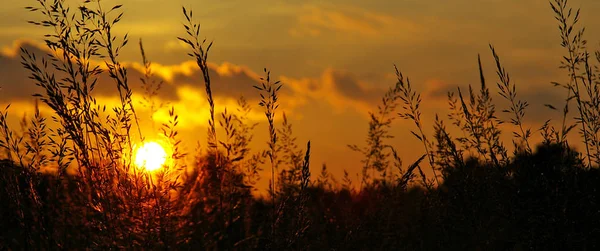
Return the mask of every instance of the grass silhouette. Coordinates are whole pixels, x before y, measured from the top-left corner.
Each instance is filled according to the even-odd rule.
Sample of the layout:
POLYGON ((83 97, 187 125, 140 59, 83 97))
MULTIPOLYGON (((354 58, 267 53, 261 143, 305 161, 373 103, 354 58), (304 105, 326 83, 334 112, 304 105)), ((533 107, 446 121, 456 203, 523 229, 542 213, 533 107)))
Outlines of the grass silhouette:
MULTIPOLYGON (((272 80, 266 67, 260 84, 255 86, 260 100, 258 105, 267 118, 269 139, 265 149, 250 150, 255 126, 248 117, 254 106, 241 96, 235 108, 216 113, 207 56, 212 44, 201 38, 200 25, 194 21, 193 11, 183 8, 185 37, 177 38, 187 45, 202 74, 209 111, 207 148, 191 153, 181 151, 177 111, 171 106, 168 122, 158 127, 164 139, 171 146, 170 163, 155 173, 146 172, 132 165, 134 142, 145 142, 126 69, 119 59, 119 52, 128 42, 128 36, 117 38, 112 32, 123 16, 120 4, 107 8, 97 1, 85 1, 77 8, 69 8, 64 1, 38 0, 38 6, 26 8, 41 15, 40 20, 29 22, 49 29, 44 41, 50 53, 41 56, 21 48, 22 64, 41 92, 34 94, 38 101, 34 115, 23 119, 21 132, 8 127, 9 106, 0 113, 0 205, 0 249, 87 249, 326 250, 544 249, 597 249, 600 218, 597 192, 600 187, 600 113, 600 95, 597 64, 600 60, 600 51, 587 51, 583 28, 579 28, 579 10, 573 11, 566 0, 550 0, 566 53, 560 66, 569 75, 568 83, 552 83, 567 90, 561 121, 557 128, 549 119, 536 131, 524 124, 528 102, 518 98, 517 87, 502 64, 498 51, 490 45, 498 77, 497 94, 509 103, 501 112, 511 115, 506 122, 497 116, 492 91, 484 76, 482 62, 478 61, 480 84, 448 93, 449 114, 446 120, 436 114, 433 135, 427 135, 421 116, 422 95, 412 88, 410 80, 395 67, 396 83, 385 94, 376 110, 371 113, 365 146, 353 145, 347 146, 363 156, 361 183, 355 187, 346 170, 340 186, 324 164, 318 176, 310 172, 311 143, 302 149, 294 136, 292 125, 279 107, 279 92, 284 83, 272 80), (393 122, 398 118, 410 120, 416 129, 410 133, 422 143, 424 153, 405 166, 395 147, 389 144, 393 122), (98 104, 94 92, 100 74, 108 74, 119 94, 119 104, 113 108, 98 104), (256 197, 252 194, 264 164, 271 170, 268 197, 256 197), (578 130, 585 152, 578 152, 572 148, 567 136, 574 129, 578 130), (511 127, 513 152, 509 153, 500 137, 506 124, 511 127), (39 105, 48 106, 53 112, 49 119, 40 114, 39 105), (570 107, 574 103, 577 109, 574 123, 570 125, 570 107), (532 135, 539 131, 543 142, 533 142, 532 135), (184 161, 188 154, 195 159, 193 165, 184 161), (424 168, 432 168, 433 177, 427 177, 424 168), (94 60, 104 62, 103 67, 91 65, 94 60), (281 126, 274 119, 283 117, 281 126), (224 130, 217 135, 218 126, 224 130)), ((162 83, 153 80, 151 66, 140 39, 139 45, 145 70, 141 80, 145 105, 153 113, 169 104, 155 104, 153 98, 160 95, 162 83)), ((557 104, 546 104, 549 109, 557 109, 557 104)))

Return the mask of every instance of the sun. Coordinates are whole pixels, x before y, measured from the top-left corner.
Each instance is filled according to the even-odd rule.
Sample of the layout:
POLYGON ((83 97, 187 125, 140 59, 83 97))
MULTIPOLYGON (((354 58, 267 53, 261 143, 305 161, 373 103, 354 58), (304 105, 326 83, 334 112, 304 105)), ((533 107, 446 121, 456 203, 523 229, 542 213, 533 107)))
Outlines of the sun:
POLYGON ((167 154, 165 150, 159 143, 155 142, 147 142, 136 149, 135 154, 135 164, 136 166, 145 168, 148 171, 154 171, 162 167, 165 162, 167 158, 167 154))

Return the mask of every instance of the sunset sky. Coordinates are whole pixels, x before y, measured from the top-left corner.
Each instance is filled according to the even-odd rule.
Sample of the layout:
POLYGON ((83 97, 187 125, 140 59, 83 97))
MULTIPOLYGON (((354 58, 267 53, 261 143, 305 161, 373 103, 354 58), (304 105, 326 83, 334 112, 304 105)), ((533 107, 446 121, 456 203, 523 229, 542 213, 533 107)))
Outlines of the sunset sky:
MULTIPOLYGON (((167 82, 160 95, 160 100, 174 106, 180 117, 185 146, 191 151, 198 141, 206 147, 206 123, 208 114, 201 73, 187 55, 187 47, 175 38, 184 35, 182 6, 193 10, 195 19, 201 23, 201 35, 214 43, 209 56, 217 112, 227 106, 234 110, 235 100, 242 94, 254 107, 252 118, 260 123, 255 132, 253 150, 266 148, 267 134, 266 124, 258 104, 258 94, 252 86, 257 83, 264 67, 270 69, 274 78, 283 82, 280 111, 285 111, 292 123, 300 146, 304 147, 309 139, 312 143, 312 170, 316 173, 324 162, 338 179, 345 169, 353 176, 360 172, 360 155, 351 151, 347 144, 364 145, 368 128, 368 111, 376 109, 386 89, 395 84, 394 63, 410 79, 413 86, 423 94, 423 115, 428 133, 432 133, 432 121, 436 113, 445 118, 447 113, 446 92, 469 84, 478 85, 477 54, 481 54, 486 77, 495 94, 497 78, 488 43, 494 45, 512 79, 516 81, 520 98, 531 103, 524 120, 536 130, 547 119, 561 117, 543 106, 547 103, 559 105, 564 96, 550 81, 564 81, 567 75, 557 68, 565 50, 561 48, 557 23, 547 0, 395 0, 334 0, 330 1, 236 0, 165 1, 151 0, 106 1, 104 5, 123 4, 124 18, 114 27, 120 34, 129 33, 130 42, 119 58, 130 67, 130 84, 138 91, 141 59, 137 41, 143 39, 147 55, 154 65, 156 74, 167 82)), ((3 0, 0 16, 0 105, 13 104, 9 113, 16 122, 25 111, 31 113, 31 94, 38 91, 21 67, 18 47, 23 46, 40 53, 39 46, 47 30, 27 24, 27 20, 39 19, 38 13, 26 12, 25 5, 36 5, 35 1, 3 0)), ((581 22, 585 27, 590 49, 598 49, 600 40, 600 19, 595 17, 600 11, 600 0, 572 0, 572 6, 581 8, 581 22)), ((389 142, 400 151, 405 164, 412 163, 424 150, 409 132, 414 126, 407 121, 396 120, 393 132, 396 138, 389 142)), ((116 90, 110 81, 101 82, 95 94, 108 103, 118 101, 116 90)), ((504 133, 509 136, 512 128, 506 125, 504 133)), ((498 101, 498 111, 503 109, 504 102, 498 101)), ((79 1, 66 1, 73 6, 79 1)), ((154 118, 160 122, 160 114, 154 118)))

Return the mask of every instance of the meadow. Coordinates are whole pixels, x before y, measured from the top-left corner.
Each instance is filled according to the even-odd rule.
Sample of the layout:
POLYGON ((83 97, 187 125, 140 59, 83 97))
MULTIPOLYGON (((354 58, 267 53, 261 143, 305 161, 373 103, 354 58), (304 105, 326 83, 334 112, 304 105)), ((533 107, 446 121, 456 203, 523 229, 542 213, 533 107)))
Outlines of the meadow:
POLYGON ((530 104, 519 97, 518 87, 502 64, 500 51, 491 45, 485 55, 494 57, 496 76, 484 76, 482 62, 478 61, 479 83, 447 94, 448 114, 435 115, 435 124, 426 124, 421 118, 422 97, 405 74, 394 67, 396 79, 369 115, 370 121, 363 145, 348 145, 349 150, 362 157, 359 183, 352 180, 348 171, 343 177, 333 177, 324 165, 317 174, 311 166, 311 142, 299 142, 293 134, 293 127, 280 107, 280 92, 285 83, 273 79, 269 70, 265 68, 259 85, 254 86, 260 103, 250 103, 242 96, 236 106, 217 112, 222 105, 215 101, 208 63, 212 43, 206 40, 191 9, 182 8, 183 34, 177 38, 188 46, 188 54, 199 67, 204 83, 205 99, 209 106, 207 141, 192 153, 180 147, 184 139, 178 133, 178 114, 174 108, 153 103, 153 97, 160 96, 163 83, 156 80, 142 41, 137 42, 146 74, 140 79, 128 79, 128 70, 120 60, 119 52, 126 46, 134 46, 127 37, 116 37, 113 29, 123 18, 122 5, 106 6, 102 2, 86 0, 78 6, 62 0, 39 0, 27 10, 38 14, 39 19, 29 22, 48 31, 44 38, 48 53, 43 56, 21 47, 21 62, 39 91, 31 94, 36 98, 36 113, 22 119, 21 128, 8 125, 9 116, 19 116, 9 105, 0 112, 0 249, 19 250, 89 249, 264 250, 544 250, 597 249, 600 230, 600 169, 600 68, 600 51, 588 50, 578 9, 572 9, 567 0, 550 0, 548 10, 554 13, 564 53, 560 68, 569 81, 548 83, 548 88, 558 88, 564 92, 563 104, 544 104, 562 115, 534 128, 524 122, 530 104), (409 161, 399 158, 398 146, 390 145, 391 129, 399 119, 409 121, 414 128, 410 133, 419 140, 422 154, 409 161), (169 122, 157 125, 162 135, 160 140, 145 139, 136 107, 140 105, 168 110, 169 122), (113 107, 98 102, 94 90, 102 74, 109 76, 119 95, 118 105, 113 107), (262 149, 249 149, 257 125, 247 116, 253 109, 264 114, 269 137, 262 149), (140 85, 144 91, 145 104, 133 102, 133 85, 140 85), (269 181, 268 191, 261 196, 254 192, 260 179, 269 181), (53 112, 48 118, 39 111, 42 105, 53 112), (502 100, 507 106, 498 108, 495 100, 502 100), (259 175, 261 169, 268 169, 270 176, 259 175), (501 135, 512 135, 509 142, 503 141, 501 135))

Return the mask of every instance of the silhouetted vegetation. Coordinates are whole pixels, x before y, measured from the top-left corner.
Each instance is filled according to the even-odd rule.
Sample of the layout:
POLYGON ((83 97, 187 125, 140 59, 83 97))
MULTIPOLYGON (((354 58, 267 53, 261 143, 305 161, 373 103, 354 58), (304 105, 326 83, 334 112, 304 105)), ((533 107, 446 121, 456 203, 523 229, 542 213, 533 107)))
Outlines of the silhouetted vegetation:
MULTIPOLYGON (((0 249, 147 249, 264 250, 473 250, 538 249, 542 250, 599 249, 600 207, 597 195, 600 190, 600 109, 599 71, 591 56, 600 64, 600 52, 588 53, 582 29, 578 27, 579 11, 570 10, 566 0, 551 0, 551 7, 558 21, 562 44, 567 53, 561 66, 569 76, 569 82, 553 84, 565 88, 567 95, 558 128, 549 120, 537 131, 523 123, 529 103, 518 98, 517 89, 495 48, 490 46, 498 77, 498 94, 510 104, 501 110, 511 118, 505 121, 497 116, 493 93, 483 73, 483 64, 478 61, 480 84, 448 93, 449 113, 446 120, 436 115, 433 135, 428 135, 421 117, 421 95, 413 88, 409 79, 396 68, 397 82, 385 94, 376 110, 372 112, 365 146, 349 145, 350 149, 363 155, 361 183, 353 185, 347 170, 341 184, 335 181, 324 164, 319 175, 310 172, 311 141, 303 149, 293 134, 293 126, 279 109, 278 93, 285 83, 273 81, 267 68, 256 89, 268 124, 269 138, 264 150, 253 151, 249 147, 255 126, 247 117, 254 106, 241 97, 236 108, 216 113, 208 64, 208 54, 212 44, 201 38, 199 24, 194 21, 192 11, 183 8, 186 36, 178 38, 187 45, 203 76, 209 109, 207 147, 190 154, 181 151, 177 111, 153 101, 159 95, 162 82, 155 81, 141 41, 140 46, 145 71, 141 83, 144 89, 144 103, 154 112, 158 109, 169 109, 170 122, 159 126, 163 139, 171 148, 169 162, 156 172, 148 172, 133 166, 134 142, 145 142, 136 112, 126 68, 119 62, 119 52, 127 43, 128 37, 115 38, 111 28, 121 20, 120 5, 105 9, 101 2, 87 1, 77 8, 68 8, 63 1, 38 0, 38 6, 26 8, 41 15, 41 20, 30 23, 50 29, 45 41, 50 53, 40 56, 21 48, 22 63, 41 92, 33 95, 54 112, 49 121, 40 113, 37 102, 35 115, 23 119, 23 131, 14 130, 8 126, 8 106, 0 116, 0 249), (395 147, 389 144, 390 130, 396 118, 410 120, 416 129, 410 132, 422 143, 423 154, 404 165, 395 147), (112 108, 97 104, 93 91, 100 74, 109 74, 119 95, 120 106, 112 108), (259 178, 270 179, 267 197, 257 197, 252 193, 259 178), (566 137, 572 129, 579 130, 583 152, 576 151, 566 137), (499 137, 506 126, 512 132, 512 153, 499 137), (259 177, 258 172, 267 165, 272 177, 259 177), (569 108, 574 102, 577 108, 573 125, 569 108), (532 142, 532 135, 539 132, 543 140, 538 143, 532 142), (193 155, 194 163, 184 161, 187 155, 193 155), (93 65, 93 61, 103 62, 103 67, 93 65)), ((552 110, 559 105, 546 104, 552 110)))

